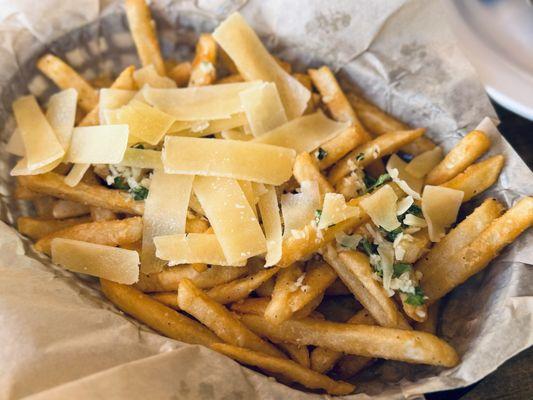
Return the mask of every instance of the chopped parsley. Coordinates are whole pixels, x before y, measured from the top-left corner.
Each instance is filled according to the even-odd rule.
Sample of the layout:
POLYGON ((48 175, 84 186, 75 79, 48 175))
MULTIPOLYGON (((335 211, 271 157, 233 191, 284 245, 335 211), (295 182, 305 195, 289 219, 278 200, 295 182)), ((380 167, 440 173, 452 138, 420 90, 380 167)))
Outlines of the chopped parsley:
POLYGON ((410 162, 414 157, 414 155, 402 151, 398 151, 396 154, 404 161, 406 162, 410 162))
POLYGON ((382 232, 387 240, 391 242, 395 242, 394 241, 399 234, 403 232, 403 230, 401 226, 392 231, 388 231, 384 229, 381 227, 379 227, 380 232, 382 232))
POLYGON ((318 227, 322 213, 322 211, 321 209, 317 209, 316 211, 315 209, 315 216, 314 221, 315 219, 315 223, 318 227))
POLYGON ((364 160, 365 156, 364 157, 364 153, 361 153, 357 154, 356 158, 355 156, 356 161, 360 161, 364 160))
POLYGON ((390 181, 391 179, 390 175, 387 173, 380 175, 377 179, 373 179, 373 178, 366 174, 365 174, 364 178, 364 182, 367 188, 367 192, 371 192, 381 186, 390 181))
POLYGON ((377 246, 373 244, 366 238, 362 238, 360 242, 359 243, 359 248, 363 250, 369 257, 373 254, 377 254, 377 246))
POLYGON ((148 195, 149 191, 146 187, 139 185, 130 191, 131 194, 134 200, 138 201, 146 199, 148 195))
POLYGON ((320 161, 326 158, 328 153, 327 153, 326 149, 325 151, 322 147, 319 147, 315 153, 316 158, 320 161))
POLYGON ((425 302, 425 298, 423 290, 419 287, 415 287, 415 294, 411 293, 407 294, 406 303, 415 306, 420 306, 424 304, 425 302))
POLYGON ((423 217, 423 213, 421 208, 418 206, 414 204, 412 204, 406 212, 405 214, 412 214, 418 217, 423 217))
POLYGON ((117 189, 122 190, 128 190, 129 188, 129 186, 126 181, 122 176, 116 176, 114 179, 113 184, 112 186, 117 189))
POLYGON ((412 265, 407 263, 397 263, 393 265, 393 277, 397 277, 401 276, 404 273, 412 270, 412 265))

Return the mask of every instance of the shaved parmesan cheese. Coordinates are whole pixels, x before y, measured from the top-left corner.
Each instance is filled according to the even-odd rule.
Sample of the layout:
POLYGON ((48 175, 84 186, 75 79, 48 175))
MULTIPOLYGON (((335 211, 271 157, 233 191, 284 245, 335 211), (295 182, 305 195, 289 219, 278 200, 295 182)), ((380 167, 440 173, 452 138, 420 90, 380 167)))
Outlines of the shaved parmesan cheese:
POLYGON ((181 234, 155 237, 153 241, 155 245, 157 257, 163 260, 171 261, 168 264, 177 265, 184 264, 201 263, 224 266, 242 266, 246 264, 246 260, 241 260, 240 262, 228 263, 225 257, 216 235, 212 234, 196 233, 190 233, 188 234, 181 234))
POLYGON ((347 128, 350 124, 337 122, 328 118, 320 111, 316 113, 300 117, 280 126, 272 131, 266 133, 259 137, 254 139, 254 142, 262 143, 291 148, 295 150, 299 153, 304 152, 310 152, 329 140, 336 136, 343 130, 347 128))
POLYGON ((117 89, 109 89, 105 88, 100 90, 99 101, 99 116, 100 124, 106 124, 108 123, 106 118, 109 110, 114 110, 119 108, 128 103, 135 95, 137 91, 117 89))
POLYGON ((422 211, 428 226, 429 237, 432 242, 439 242, 441 238, 445 236, 447 228, 451 226, 456 221, 459 209, 462 203, 464 192, 459 190, 452 189, 438 186, 426 185, 423 192, 422 201, 422 211))
POLYGON ((27 163, 26 157, 20 159, 10 173, 11 176, 34 175, 43 174, 51 171, 57 167, 62 161, 62 159, 59 159, 45 166, 35 169, 29 169, 27 163))
POLYGON ((258 198, 268 192, 267 186, 261 183, 252 182, 252 187, 256 198, 258 198))
POLYGON ((269 267, 277 264, 281 258, 282 254, 282 228, 279 207, 275 188, 272 186, 265 187, 266 193, 262 194, 259 198, 258 206, 261 214, 261 218, 263 223, 263 227, 267 243, 267 253, 265 259, 266 262, 265 267, 269 267))
POLYGON ((138 69, 133 73, 133 77, 138 87, 141 88, 147 85, 154 88, 176 88, 176 82, 170 78, 159 75, 156 70, 153 64, 150 64, 140 69, 138 69))
POLYGON ((423 228, 427 226, 425 219, 416 216, 412 214, 407 214, 404 219, 403 222, 405 225, 423 228))
POLYGON ((242 91, 261 84, 261 81, 249 82, 235 83, 173 89, 159 89, 148 87, 144 87, 142 91, 143 95, 147 102, 162 111, 173 116, 180 121, 205 121, 231 118, 232 115, 240 113, 243 111, 239 94, 242 91))
POLYGON ((405 213, 411 206, 414 202, 414 200, 412 196, 406 196, 398 201, 397 205, 397 209, 396 213, 397 215, 401 215, 405 213))
POLYGON ((78 127, 73 130, 70 148, 65 157, 65 161, 74 163, 87 164, 112 164, 119 163, 123 157, 127 146, 128 138, 128 125, 104 125, 102 126, 96 126, 78 127))
POLYGON ((143 234, 141 258, 141 272, 148 273, 160 271, 163 267, 163 263, 156 259, 155 254, 155 247, 153 239, 156 236, 185 233, 186 218, 190 196, 191 196, 192 184, 194 177, 182 175, 169 175, 165 174, 160 170, 156 170, 153 175, 148 196, 145 202, 145 210, 143 216, 143 234))
POLYGON ((351 250, 356 251, 359 243, 363 237, 358 234, 348 235, 343 232, 340 232, 335 235, 336 242, 338 246, 337 247, 338 251, 351 250))
POLYGON ((377 245, 377 251, 380 257, 379 265, 383 273, 383 286, 390 296, 394 294, 390 286, 393 273, 394 256, 395 256, 393 244, 387 241, 383 241, 377 245))
POLYGON ((254 209, 258 201, 258 197, 256 197, 252 186, 252 182, 240 180, 238 182, 240 186, 252 209, 254 209))
POLYGON ((240 92, 240 97, 243 108, 245 112, 253 135, 257 137, 262 135, 287 122, 287 117, 280 98, 275 84, 270 82, 266 82, 259 85, 240 92))
POLYGON ((81 180, 91 165, 92 164, 74 164, 72 168, 66 176, 65 175, 64 181, 68 186, 73 187, 77 185, 81 180))
POLYGON ((245 133, 240 130, 235 129, 231 129, 229 130, 225 130, 221 131, 221 136, 223 139, 232 140, 248 141, 254 138, 252 136, 245 133))
POLYGON ((161 158, 161 151, 152 150, 146 149, 132 148, 128 148, 125 152, 123 158, 119 164, 119 165, 145 169, 163 169, 163 164, 161 158))
POLYGON ((368 197, 364 198, 360 203, 363 208, 367 213, 375 224, 383 228, 388 231, 392 231, 401 226, 396 214, 396 206, 397 196, 394 191, 389 185, 385 185, 373 193, 368 197))
POLYGON ((62 146, 33 96, 25 96, 16 100, 13 104, 13 110, 17 124, 21 134, 25 149, 26 167, 29 170, 34 170, 45 167, 62 158, 65 152, 62 146))
POLYGON ((139 271, 139 256, 136 251, 107 246, 69 239, 59 238, 54 238, 51 243, 51 247, 52 261, 56 264, 60 265, 71 271, 90 275, 102 278, 119 283, 130 285, 138 281, 139 271))
POLYGON ((357 215, 359 209, 347 205, 344 197, 342 194, 334 193, 326 193, 324 199, 321 216, 318 225, 318 229, 324 229, 357 215))
POLYGON ((284 225, 284 235, 286 235, 292 231, 301 229, 315 219, 316 211, 320 209, 320 194, 317 182, 313 181, 305 181, 301 183, 301 193, 289 193, 281 195, 281 203, 284 225))
POLYGON ((216 235, 228 262, 232 264, 253 256, 264 253, 267 249, 265 236, 262 231, 257 218, 254 214, 241 188, 235 179, 215 177, 208 177, 196 176, 194 183, 194 191, 216 235))
POLYGON ((125 124, 129 126, 129 134, 140 141, 154 145, 158 144, 175 120, 174 117, 136 100, 132 100, 130 103, 120 109, 114 110, 112 119, 109 122, 116 124, 125 124))
POLYGON ((395 154, 393 154, 389 159, 386 166, 386 169, 394 182, 407 194, 417 200, 421 200, 420 194, 423 184, 423 180, 415 177, 410 174, 405 170, 407 165, 402 159, 395 154))
POLYGON ((8 153, 23 157, 25 156, 25 151, 23 139, 19 129, 17 127, 13 133, 10 138, 5 148, 8 153))
POLYGON ((238 141, 215 139, 176 137, 166 136, 162 157, 166 173, 172 173, 226 177, 270 184, 279 185, 291 178, 295 155, 293 150, 275 146, 238 141))
POLYGON ((405 171, 411 175, 416 178, 422 178, 425 176, 435 167, 442 161, 443 157, 442 148, 437 146, 433 149, 420 154, 412 159, 405 168, 405 171))
POLYGON ((214 38, 234 62, 241 75, 245 80, 250 81, 257 79, 275 83, 289 120, 293 119, 303 114, 307 106, 311 93, 300 83, 283 69, 269 53, 253 30, 239 13, 234 13, 221 23, 213 33, 214 38))
MULTIPOLYGON (((197 137, 202 137, 227 130, 242 127, 247 123, 247 119, 245 113, 238 113, 224 119, 218 119, 207 121, 176 121, 169 129, 167 133, 170 134, 177 134, 178 136, 197 137)), ((253 138, 250 135, 249 138, 253 138)))
POLYGON ((48 105, 46 113, 46 117, 64 150, 67 151, 70 144, 71 137, 74 126, 76 114, 77 92, 75 89, 71 88, 62 91, 51 96, 48 105))

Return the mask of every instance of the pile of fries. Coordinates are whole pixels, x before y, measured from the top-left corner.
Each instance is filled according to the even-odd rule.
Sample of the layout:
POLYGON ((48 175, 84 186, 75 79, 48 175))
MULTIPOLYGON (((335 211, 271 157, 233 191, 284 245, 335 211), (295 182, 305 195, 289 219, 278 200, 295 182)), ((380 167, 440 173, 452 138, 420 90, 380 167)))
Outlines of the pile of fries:
POLYGON ((12 105, 18 127, 7 148, 22 157, 11 172, 17 179, 16 199, 32 201, 37 215, 18 218, 18 231, 36 241, 35 248, 69 270, 99 277, 104 295, 120 309, 164 335, 186 343, 201 344, 283 381, 340 396, 354 391, 354 384, 332 378, 349 379, 379 358, 452 368, 461 361, 453 348, 437 336, 439 300, 484 267, 533 223, 533 198, 523 198, 507 211, 497 199, 487 199, 462 221, 457 221, 460 205, 485 191, 497 180, 505 162, 501 154, 478 161, 492 145, 482 127, 465 135, 446 156, 418 127, 414 129, 384 112, 356 93, 344 93, 328 66, 294 73, 290 64, 271 55, 239 14, 233 14, 212 33, 199 36, 193 61, 163 59, 150 12, 144 0, 126 0, 125 5, 130 28, 143 68, 128 67, 106 88, 87 81, 59 58, 49 53, 38 60, 38 68, 62 90, 51 98, 44 112, 31 95, 20 98, 12 105), (346 310, 335 298, 352 295, 356 308, 346 310))

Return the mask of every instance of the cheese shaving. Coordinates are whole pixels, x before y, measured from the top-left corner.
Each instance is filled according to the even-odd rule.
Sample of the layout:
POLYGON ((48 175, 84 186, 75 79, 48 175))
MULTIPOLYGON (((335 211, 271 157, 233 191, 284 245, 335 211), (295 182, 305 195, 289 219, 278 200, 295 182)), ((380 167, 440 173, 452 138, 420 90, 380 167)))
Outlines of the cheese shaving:
POLYGON ((117 89, 109 89, 105 88, 100 90, 99 101, 99 116, 100 124, 105 124, 109 123, 107 120, 108 111, 117 109, 123 106, 129 102, 135 95, 137 91, 117 89))
POLYGON ((375 224, 390 232, 401 226, 396 214, 396 202, 398 198, 394 191, 389 185, 385 185, 373 193, 368 197, 364 198, 360 203, 363 208, 367 213, 375 224))
POLYGON ((420 154, 412 159, 405 168, 405 171, 411 175, 416 178, 422 178, 425 176, 435 167, 442 161, 443 157, 443 153, 441 148, 437 146, 433 149, 420 154))
POLYGON ((324 229, 357 215, 359 209, 347 205, 344 197, 342 194, 334 193, 326 193, 324 199, 322 210, 318 225, 318 229, 324 229))
POLYGON ((192 184, 194 177, 181 175, 169 175, 165 174, 160 170, 156 170, 153 175, 148 196, 145 202, 145 210, 143 216, 143 234, 141 258, 141 269, 143 273, 148 273, 160 271, 165 265, 155 258, 155 248, 153 240, 156 236, 185 233, 186 218, 190 196, 191 196, 192 184))
POLYGON ((266 82, 259 85, 240 92, 240 99, 248 121, 253 136, 258 137, 270 131, 287 122, 287 117, 277 90, 276 85, 270 82, 266 82))
POLYGON ((401 215, 405 213, 414 203, 414 201, 413 197, 409 195, 399 200, 397 204, 397 209, 396 213, 397 215, 401 215))
POLYGON ((90 275, 102 278, 119 283, 129 285, 133 284, 138 281, 139 273, 139 256, 136 251, 107 246, 69 239, 59 238, 54 238, 51 243, 51 247, 52 261, 56 264, 60 265, 71 271, 90 275))
POLYGON ((5 149, 8 153, 22 157, 26 156, 25 155, 25 151, 23 139, 19 129, 17 127, 13 133, 10 138, 5 148, 5 149))
POLYGON ((394 294, 390 286, 393 273, 394 255, 394 249, 392 243, 385 241, 378 244, 377 250, 380 257, 379 266, 381 267, 383 278, 383 286, 390 296, 394 294))
POLYGON ((420 194, 423 184, 423 180, 415 177, 410 174, 405 170, 407 165, 402 159, 395 154, 393 154, 389 159, 386 166, 386 169, 389 174, 394 182, 407 194, 413 197, 414 199, 419 200, 421 199, 420 194))
POLYGON ((284 225, 284 236, 294 230, 298 231, 315 219, 315 214, 320 208, 320 194, 318 184, 314 181, 305 181, 301 183, 301 193, 289 193, 281 195, 281 203, 284 225))
POLYGON ((212 265, 229 266, 242 266, 246 264, 246 259, 239 262, 228 263, 225 257, 217 237, 213 234, 194 233, 184 234, 161 236, 155 237, 153 241, 155 245, 157 257, 163 260, 167 260, 171 266, 184 264, 203 263, 212 265))
POLYGON ((239 94, 242 91, 263 83, 257 80, 256 82, 246 82, 214 85, 210 86, 193 87, 173 89, 160 89, 148 87, 144 87, 142 91, 144 97, 148 103, 160 110, 175 117, 178 121, 206 121, 231 118, 232 115, 240 113, 243 111, 239 94))
POLYGON ((282 254, 282 229, 280 212, 275 187, 269 186, 265 188, 266 192, 259 197, 258 207, 260 212, 267 244, 267 252, 265 258, 266 263, 265 267, 275 266, 281 258, 282 254))
POLYGON ((262 143, 291 148, 297 151, 297 153, 306 152, 310 152, 317 148, 324 143, 336 136, 342 131, 347 128, 350 124, 337 122, 326 117, 321 110, 318 112, 300 117, 280 126, 272 131, 266 133, 259 137, 254 139, 254 142, 262 143))
POLYGON ((363 237, 358 234, 348 235, 344 232, 340 232, 335 235, 338 251, 342 251, 351 250, 356 251, 359 243, 363 237))
POLYGON ((452 189, 438 186, 426 185, 423 192, 422 201, 422 211, 428 226, 429 239, 433 242, 439 242, 441 238, 445 236, 446 230, 456 221, 459 209, 462 203, 464 192, 459 190, 452 189))
POLYGON ((196 176, 194 183, 194 192, 200 203, 216 235, 225 256, 229 263, 235 263, 247 258, 266 252, 267 248, 266 240, 258 221, 237 181, 231 178, 209 177, 196 176))
POLYGON ((163 164, 161 158, 161 151, 146 149, 132 148, 128 148, 125 152, 123 157, 119 164, 119 165, 137 168, 148 169, 163 169, 163 164))
POLYGON ((403 222, 405 225, 422 228, 426 227, 427 225, 426 221, 422 218, 416 216, 412 214, 407 214, 404 219, 403 222))
POLYGON ((74 128, 70 147, 65 157, 65 161, 74 163, 85 164, 113 164, 118 163, 122 160, 127 147, 128 137, 128 125, 104 125, 102 126, 91 126, 74 128))
POLYGON ((260 80, 275 83, 289 120, 299 117, 306 110, 311 94, 301 83, 285 71, 269 53, 253 30, 239 13, 234 13, 221 23, 213 33, 213 37, 234 62, 242 77, 247 81, 260 80))
POLYGON ((48 105, 46 113, 46 118, 55 133, 58 140, 66 152, 69 147, 74 126, 76 114, 77 95, 77 91, 71 88, 71 89, 64 90, 51 96, 48 105))
POLYGON ((147 85, 154 88, 176 88, 176 82, 170 78, 159 75, 156 70, 153 64, 149 64, 149 65, 137 70, 133 73, 133 77, 138 87, 141 88, 147 85))
MULTIPOLYGON (((245 113, 232 114, 229 118, 211 120, 209 121, 176 121, 169 129, 167 133, 172 134, 174 133, 180 136, 197 137, 203 137, 215 133, 242 127, 247 123, 247 119, 245 113)), ((250 140, 252 135, 247 135, 250 140)))
POLYGON ((162 157, 166 173, 172 173, 226 177, 275 185, 279 185, 291 178, 295 155, 294 150, 269 145, 238 141, 219 139, 194 138, 167 136, 165 139, 162 157))
POLYGON ((30 171, 45 167, 62 158, 65 153, 65 151, 45 116, 33 96, 24 96, 13 102, 13 110, 17 124, 23 140, 25 150, 26 168, 30 171))

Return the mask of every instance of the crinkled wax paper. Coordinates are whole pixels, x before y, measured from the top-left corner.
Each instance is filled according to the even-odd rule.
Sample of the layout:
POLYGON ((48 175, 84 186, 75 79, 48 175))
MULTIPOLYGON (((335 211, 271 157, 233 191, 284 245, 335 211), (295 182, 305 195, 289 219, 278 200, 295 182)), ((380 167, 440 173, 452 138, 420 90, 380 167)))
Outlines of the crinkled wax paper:
MULTIPOLYGON (((0 145, 0 214, 4 223, 0 225, 0 399, 73 399, 117 398, 140 399, 306 399, 326 397, 289 388, 205 348, 184 344, 162 337, 119 312, 100 296, 95 280, 72 274, 51 265, 48 259, 33 252, 28 241, 11 227, 18 216, 29 210, 26 205, 13 199, 13 182, 8 173, 15 160, 0 145)), ((300 68, 326 63, 339 72, 346 89, 355 84, 383 108, 412 125, 427 127, 432 138, 448 150, 458 139, 486 117, 497 118, 476 75, 455 44, 437 0, 342 0, 332 1, 310 0, 162 0, 151 2, 165 56, 180 59, 191 56, 198 33, 211 30, 230 13, 239 9, 273 52, 300 68)), ((532 233, 524 235, 484 271, 453 292, 445 304, 440 334, 460 352, 462 364, 449 370, 391 362, 381 363, 358 378, 358 393, 347 398, 358 399, 378 394, 385 399, 414 398, 425 392, 464 386, 481 379, 532 342, 533 277, 531 273, 532 233)), ((43 101, 56 89, 35 68, 35 59, 49 50, 64 58, 87 78, 116 72, 137 60, 120 1, 112 0, 17 0, 0 0, 0 104, 1 140, 5 144, 14 128, 10 105, 15 98, 30 91, 43 101)), ((497 184, 481 197, 494 196, 510 206, 517 198, 530 193, 533 182, 532 174, 494 127, 490 127, 494 145, 489 154, 505 153, 506 166, 497 184)))

